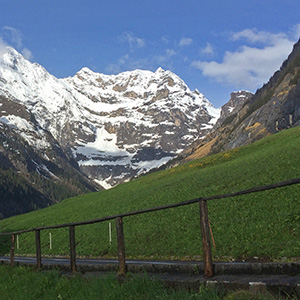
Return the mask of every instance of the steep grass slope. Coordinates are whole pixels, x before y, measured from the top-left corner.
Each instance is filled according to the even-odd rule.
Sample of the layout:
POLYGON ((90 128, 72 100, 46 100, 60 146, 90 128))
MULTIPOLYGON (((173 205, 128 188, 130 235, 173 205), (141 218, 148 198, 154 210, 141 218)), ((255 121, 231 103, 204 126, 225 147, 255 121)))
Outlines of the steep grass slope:
MULTIPOLYGON (((187 200, 198 197, 233 192, 252 187, 300 177, 300 155, 299 151, 300 139, 300 128, 298 127, 268 137, 253 144, 233 150, 190 162, 175 168, 151 174, 109 190, 79 196, 65 200, 58 204, 45 209, 0 221, 1 231, 10 231, 47 225, 98 218, 119 213, 187 200)), ((227 257, 246 258, 255 256, 271 259, 299 256, 300 250, 300 185, 229 199, 209 201, 209 216, 216 244, 215 259, 227 257)), ((127 218, 124 219, 126 254, 131 257, 177 258, 202 257, 198 204, 189 206, 127 218)), ((108 222, 76 227, 77 255, 116 256, 115 225, 112 221, 112 244, 108 238, 108 222)), ((68 255, 68 229, 51 230, 53 247, 49 250, 49 231, 42 231, 42 254, 60 255, 68 255)), ((20 235, 18 253, 35 253, 34 233, 20 235)), ((0 241, 1 253, 8 253, 10 240, 2 237, 0 241)))

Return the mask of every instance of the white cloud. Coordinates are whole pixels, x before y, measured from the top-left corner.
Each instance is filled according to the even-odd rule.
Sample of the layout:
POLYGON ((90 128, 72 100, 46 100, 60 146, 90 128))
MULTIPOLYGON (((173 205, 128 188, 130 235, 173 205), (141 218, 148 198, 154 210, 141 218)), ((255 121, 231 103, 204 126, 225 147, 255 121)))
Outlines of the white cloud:
POLYGON ((150 58, 138 58, 140 59, 135 58, 128 54, 125 54, 118 59, 116 63, 112 63, 108 65, 105 69, 109 74, 117 74, 126 71, 138 69, 152 69, 151 60, 150 58))
POLYGON ((20 48, 22 47, 22 35, 20 31, 12 27, 8 26, 3 26, 2 29, 6 35, 8 35, 11 42, 15 47, 20 48))
POLYGON ((190 38, 181 38, 180 43, 179 41, 179 46, 187 46, 192 45, 190 44, 194 41, 190 38))
POLYGON ((118 38, 119 40, 124 43, 124 42, 129 44, 131 50, 144 47, 146 44, 145 40, 141 38, 136 37, 130 32, 125 32, 120 36, 118 38))
POLYGON ((116 74, 124 71, 138 69, 156 70, 159 66, 168 69, 172 69, 172 58, 178 54, 172 49, 164 49, 163 53, 159 55, 150 55, 146 57, 142 58, 138 58, 134 57, 134 53, 126 54, 122 56, 118 59, 116 63, 109 64, 105 69, 108 73, 112 74, 116 74))
POLYGON ((167 36, 163 36, 161 39, 163 43, 168 44, 169 42, 169 38, 167 36))
POLYGON ((129 56, 127 53, 126 55, 122 56, 119 60, 119 64, 122 65, 124 65, 126 62, 127 60, 128 62, 129 56))
POLYGON ((6 39, 4 41, 4 39, 0 37, 0 56, 1 54, 1 47, 3 53, 3 47, 7 47, 11 45, 13 47, 17 49, 27 60, 31 60, 33 59, 33 55, 31 51, 23 45, 22 34, 18 29, 9 26, 5 26, 1 28, 1 30, 0 35, 6 39))
POLYGON ((291 33, 294 37, 295 40, 299 40, 300 36, 300 24, 296 24, 293 28, 291 32, 291 33))
POLYGON ((29 49, 25 48, 22 50, 22 56, 23 54, 24 58, 30 61, 34 58, 33 57, 32 53, 29 49))
POLYGON ((262 43, 260 44, 267 45, 276 45, 279 43, 288 39, 287 35, 284 33, 273 34, 269 32, 263 31, 259 31, 256 29, 245 29, 245 30, 235 33, 232 36, 232 40, 236 41, 242 39, 244 39, 249 42, 253 44, 262 43))
POLYGON ((269 79, 276 70, 278 70, 282 63, 287 57, 291 51, 295 41, 290 38, 284 33, 273 34, 265 31, 258 31, 255 29, 246 29, 232 35, 232 40, 236 41, 241 40, 245 40, 253 46, 242 45, 239 49, 233 52, 227 51, 225 53, 222 62, 210 61, 193 61, 192 66, 202 71, 204 75, 212 78, 218 81, 235 86, 237 88, 256 89, 269 79), (258 45, 261 47, 254 47, 254 45, 258 45))
POLYGON ((2 58, 2 57, 7 51, 7 47, 8 45, 4 42, 2 38, 0 36, 0 58, 2 58))
POLYGON ((167 57, 171 57, 177 54, 176 53, 173 49, 167 49, 165 50, 167 57))
POLYGON ((118 59, 118 62, 113 64, 109 64, 106 68, 106 71, 111 74, 117 74, 121 72, 122 72, 123 68, 126 64, 130 58, 128 54, 125 55, 118 59))
POLYGON ((156 55, 149 59, 149 65, 151 65, 151 69, 155 69, 158 67, 162 67, 166 69, 172 69, 173 61, 172 62, 172 57, 177 55, 177 53, 172 49, 165 49, 163 54, 159 55, 156 55))
POLYGON ((214 50, 211 44, 209 43, 208 43, 205 45, 207 46, 201 49, 201 53, 205 54, 212 55, 214 54, 214 50))

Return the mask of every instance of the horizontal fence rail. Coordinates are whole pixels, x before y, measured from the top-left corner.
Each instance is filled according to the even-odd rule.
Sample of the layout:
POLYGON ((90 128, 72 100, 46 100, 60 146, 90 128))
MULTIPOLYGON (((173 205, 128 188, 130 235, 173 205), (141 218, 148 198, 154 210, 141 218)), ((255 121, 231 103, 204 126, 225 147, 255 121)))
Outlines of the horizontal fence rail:
POLYGON ((214 200, 239 196, 273 189, 278 188, 289 186, 300 183, 300 178, 297 178, 290 180, 268 185, 256 187, 248 189, 233 193, 218 195, 207 197, 196 198, 194 199, 168 205, 160 206, 142 210, 133 211, 125 213, 113 215, 101 218, 84 221, 68 223, 58 225, 54 225, 39 227, 23 230, 11 232, 4 233, 0 233, 0 235, 6 235, 19 234, 31 232, 38 230, 55 229, 72 226, 78 226, 92 224, 112 220, 118 217, 127 217, 140 214, 152 212, 173 208, 179 207, 196 203, 201 200, 205 201, 214 200))
POLYGON ((206 277, 213 277, 213 272, 209 231, 209 224, 207 206, 207 201, 221 199, 230 198, 258 192, 261 192, 293 185, 300 183, 300 178, 295 178, 290 180, 278 182, 273 184, 255 187, 237 192, 206 197, 202 197, 176 203, 140 210, 108 216, 96 219, 88 220, 84 221, 67 223, 56 225, 45 226, 22 230, 11 232, 0 233, 0 236, 11 236, 11 250, 10 254, 11 258, 11 265, 14 265, 15 239, 15 235, 32 232, 35 232, 36 239, 37 265, 39 270, 41 267, 41 260, 40 231, 42 230, 55 229, 69 227, 70 249, 70 264, 73 272, 76 270, 75 233, 75 227, 80 226, 103 222, 115 219, 116 223, 118 248, 119 264, 119 274, 123 274, 126 272, 125 257, 125 250, 123 228, 123 222, 122 218, 147 213, 185 206, 197 203, 199 203, 200 217, 200 222, 202 237, 203 255, 205 274, 206 277))

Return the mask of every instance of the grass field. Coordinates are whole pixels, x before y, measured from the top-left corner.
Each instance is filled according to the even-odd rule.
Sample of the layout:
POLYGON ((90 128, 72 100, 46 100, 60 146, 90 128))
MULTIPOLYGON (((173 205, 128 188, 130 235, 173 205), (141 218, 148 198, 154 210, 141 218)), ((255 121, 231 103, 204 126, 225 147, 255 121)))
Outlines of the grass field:
MULTIPOLYGON (((119 300, 153 299, 170 300, 232 300, 268 300, 283 299, 283 298, 264 293, 264 295, 255 295, 245 291, 232 292, 227 294, 206 288, 202 288, 198 291, 189 293, 183 290, 175 291, 166 289, 157 281, 144 277, 128 277, 126 281, 120 285, 115 275, 113 274, 102 277, 85 279, 78 275, 70 278, 60 275, 58 271, 35 272, 28 268, 20 267, 16 267, 0 266, 0 291, 2 300, 19 300, 40 299, 38 300, 55 299, 61 300, 65 299, 80 300, 84 299, 119 300)), ((289 300, 293 300, 297 298, 290 297, 289 300)))
MULTIPOLYGON (((151 174, 102 192, 87 194, 65 200, 54 206, 27 214, 0 221, 0 231, 6 232, 41 226, 93 219, 125 212, 192 199, 198 197, 229 193, 257 186, 300 177, 300 128, 296 127, 268 137, 251 145, 190 162, 184 165, 151 174)), ((255 256, 266 259, 274 260, 300 256, 300 185, 256 194, 208 202, 209 215, 216 246, 213 253, 214 259, 244 259, 255 256)), ((144 258, 201 258, 202 252, 198 204, 128 218, 124 218, 124 228, 126 252, 127 257, 144 258)), ((115 225, 112 221, 112 244, 109 243, 108 222, 76 227, 77 255, 88 256, 116 257, 117 253, 115 230, 115 225)), ((68 229, 52 230, 52 249, 49 249, 49 231, 41 231, 42 254, 57 255, 68 255, 68 229)), ((35 253, 34 233, 19 235, 19 248, 15 251, 20 254, 35 253)), ((10 241, 8 237, 0 237, 0 253, 9 253, 10 241)))

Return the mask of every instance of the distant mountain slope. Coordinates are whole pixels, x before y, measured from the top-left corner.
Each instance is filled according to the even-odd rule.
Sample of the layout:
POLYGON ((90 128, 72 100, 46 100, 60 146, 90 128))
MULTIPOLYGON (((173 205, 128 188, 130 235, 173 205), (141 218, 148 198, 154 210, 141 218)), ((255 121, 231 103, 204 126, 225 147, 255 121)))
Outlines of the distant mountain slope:
MULTIPOLYGON (((286 61, 282 65, 279 71, 276 72, 267 83, 252 96, 248 93, 243 92, 246 97, 240 98, 242 101, 239 105, 239 109, 228 112, 226 116, 221 116, 214 128, 204 139, 194 143, 192 148, 183 155, 184 161, 238 147, 242 145, 249 144, 266 136, 288 128, 300 125, 300 40, 294 46, 293 50, 286 61)), ((226 110, 230 105, 226 104, 221 111, 226 110)), ((233 93, 231 97, 236 97, 237 93, 233 93)))
POLYGON ((77 163, 70 158, 60 147, 50 133, 39 127, 33 115, 22 104, 0 96, 0 107, 2 114, 0 121, 0 217, 8 217, 13 215, 27 212, 48 206, 61 200, 84 192, 96 191, 96 186, 80 173, 77 163))
POLYGON ((167 162, 187 147, 196 139, 207 134, 215 123, 219 115, 219 110, 214 108, 208 100, 198 91, 191 91, 183 81, 173 73, 159 68, 156 72, 137 70, 116 75, 106 75, 93 72, 85 67, 73 77, 62 79, 58 79, 51 75, 40 65, 31 63, 13 49, 7 47, 7 52, 0 63, 0 94, 13 102, 22 104, 36 121, 39 127, 33 128, 24 124, 23 119, 14 118, 13 114, 2 120, 19 128, 29 143, 34 144, 37 140, 34 135, 39 136, 38 141, 43 140, 44 132, 50 133, 64 152, 78 163, 80 170, 90 178, 106 188, 113 186, 167 162))

